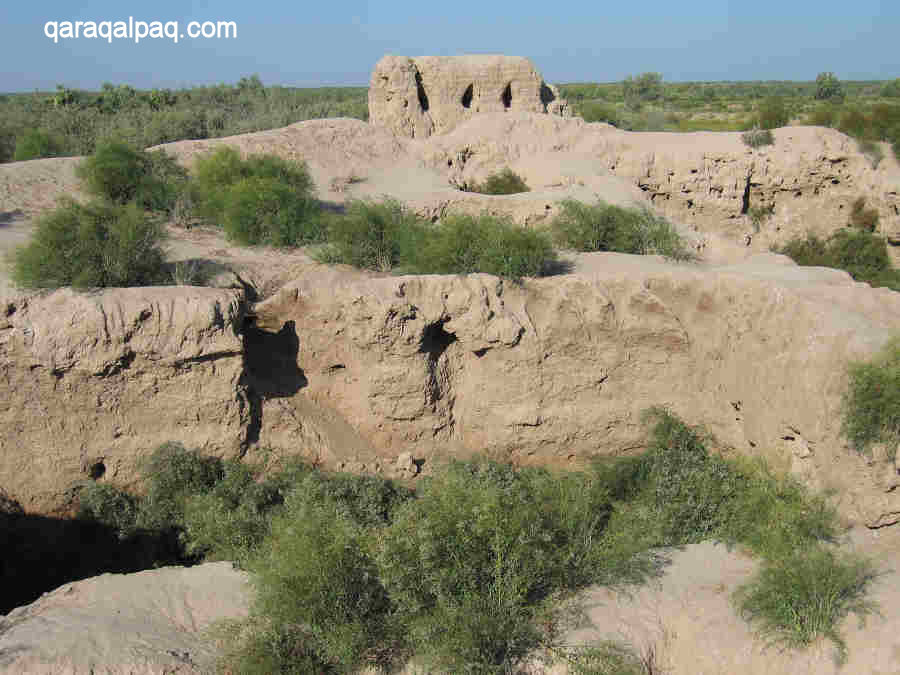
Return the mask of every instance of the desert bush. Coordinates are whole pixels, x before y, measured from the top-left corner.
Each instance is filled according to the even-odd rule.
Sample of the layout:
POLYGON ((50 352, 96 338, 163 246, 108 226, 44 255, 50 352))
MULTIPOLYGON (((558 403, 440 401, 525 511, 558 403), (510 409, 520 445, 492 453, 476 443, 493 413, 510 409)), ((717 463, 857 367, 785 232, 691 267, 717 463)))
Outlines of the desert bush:
POLYGON ((874 605, 865 599, 866 590, 876 575, 871 562, 853 554, 836 552, 820 546, 810 549, 795 551, 776 560, 767 562, 759 573, 748 583, 738 589, 736 600, 742 615, 757 625, 761 633, 772 643, 793 648, 803 647, 822 637, 832 640, 837 649, 839 663, 846 659, 846 645, 838 630, 839 622, 852 611, 862 618, 875 610, 874 605))
POLYGON ((869 209, 866 208, 866 198, 862 196, 855 199, 851 206, 850 217, 849 223, 853 226, 870 233, 876 230, 879 220, 879 214, 878 210, 873 208, 869 209))
POLYGON ((62 144, 58 139, 42 129, 30 128, 16 139, 13 161, 22 161, 48 157, 55 157, 63 154, 62 144))
POLYGON ((874 287, 885 287, 895 290, 900 290, 900 273, 892 265, 884 238, 864 230, 855 229, 851 230, 840 230, 825 240, 809 233, 805 238, 794 238, 783 247, 774 251, 790 256, 798 265, 829 267, 845 270, 857 281, 863 281, 874 287))
POLYGON ((320 206, 314 198, 314 184, 305 164, 301 162, 292 162, 274 155, 255 155, 243 159, 237 150, 228 146, 221 147, 196 160, 187 194, 194 215, 211 224, 222 225, 229 239, 243 245, 266 244, 276 246, 295 246, 321 241, 325 234, 325 225, 320 206))
POLYGON ((117 204, 125 204, 132 201, 142 208, 149 210, 171 211, 186 179, 186 171, 176 163, 175 159, 161 150, 147 153, 120 141, 113 140, 99 144, 94 154, 86 159, 77 167, 76 172, 87 192, 117 204))
POLYGON ((842 101, 845 96, 842 84, 832 72, 820 72, 816 79, 816 88, 814 98, 821 101, 842 101))
POLYGON ((380 539, 377 555, 379 572, 415 652, 441 672, 505 672, 541 642, 541 633, 534 620, 543 600, 555 590, 578 585, 592 578, 598 538, 609 511, 608 492, 587 474, 570 474, 560 482, 544 470, 520 470, 490 462, 451 462, 438 477, 425 483, 418 498, 402 506, 380 539))
POLYGON ((70 285, 76 288, 149 285, 159 280, 163 267, 163 253, 160 247, 165 235, 162 225, 132 204, 124 206, 100 203, 80 204, 70 199, 63 199, 57 208, 40 217, 29 243, 16 251, 13 257, 13 279, 20 286, 30 288, 52 288, 70 285))
POLYGON ((491 195, 506 195, 531 191, 530 190, 523 178, 507 167, 502 170, 490 175, 481 183, 476 182, 466 186, 466 191, 491 195))
POLYGON ((134 496, 109 484, 91 482, 83 487, 79 493, 79 518, 96 521, 113 529, 116 533, 119 539, 126 539, 135 532, 137 525, 139 502, 134 496))
POLYGON ((539 231, 515 224, 510 217, 489 215, 484 213, 479 215, 453 214, 446 216, 440 224, 428 230, 427 236, 417 255, 414 270, 418 273, 458 274, 487 273, 514 280, 527 276, 540 276, 548 272, 550 266, 556 261, 556 254, 548 237, 539 231))
POLYGON ((427 223, 410 211, 398 201, 389 199, 380 203, 358 200, 352 201, 346 206, 345 213, 330 218, 327 225, 327 246, 317 253, 318 259, 324 262, 342 263, 365 269, 384 271, 390 271, 398 267, 404 268, 413 264, 427 234, 427 223))
POLYGON ((742 142, 749 147, 755 149, 769 145, 774 145, 775 141, 774 136, 771 130, 755 128, 745 132, 741 136, 742 142))
POLYGON ((759 104, 756 117, 756 126, 760 129, 765 130, 769 130, 787 126, 790 119, 790 117, 783 98, 775 96, 767 98, 759 104))
POLYGON ((900 442, 900 340, 894 338, 872 361, 851 363, 848 370, 849 381, 843 402, 843 413, 842 432, 859 453, 868 454, 875 443, 886 443, 891 450, 900 442))
POLYGON ((223 462, 217 458, 203 456, 198 450, 188 450, 181 443, 169 442, 157 447, 141 461, 141 472, 147 483, 137 523, 143 527, 159 530, 174 528, 182 529, 185 521, 185 505, 189 498, 209 492, 224 476, 223 462))
POLYGON ((223 463, 221 477, 216 471, 197 482, 192 473, 186 482, 182 477, 177 480, 185 483, 185 488, 168 488, 169 492, 185 494, 182 538, 187 556, 243 561, 257 548, 267 534, 272 511, 284 502, 283 491, 270 481, 259 483, 253 469, 235 459, 223 463), (188 488, 192 483, 196 492, 191 494, 188 488))
POLYGON ((576 104, 577 114, 587 122, 591 123, 596 122, 605 122, 619 128, 624 126, 622 113, 612 104, 599 101, 585 101, 576 104))
MULTIPOLYGON (((254 613, 284 630, 294 630, 292 640, 306 648, 299 654, 305 662, 316 661, 336 672, 355 672, 374 648, 390 640, 390 602, 373 559, 368 553, 363 530, 347 518, 330 501, 308 496, 301 490, 294 490, 286 501, 284 513, 275 517, 271 525, 271 534, 249 565, 257 592, 254 613)), ((272 672, 297 672, 296 647, 274 662, 272 672)))
POLYGON ((601 201, 593 206, 573 200, 567 200, 561 203, 561 210, 550 226, 559 245, 579 251, 607 251, 638 254, 658 254, 675 259, 690 259, 691 253, 673 225, 647 208, 615 206, 601 201))
POLYGON ((280 247, 297 246, 321 241, 325 235, 325 226, 318 203, 309 197, 301 195, 291 186, 274 178, 254 177, 242 179, 227 188, 223 195, 221 220, 226 236, 232 241, 241 245, 252 245, 263 244, 280 247))

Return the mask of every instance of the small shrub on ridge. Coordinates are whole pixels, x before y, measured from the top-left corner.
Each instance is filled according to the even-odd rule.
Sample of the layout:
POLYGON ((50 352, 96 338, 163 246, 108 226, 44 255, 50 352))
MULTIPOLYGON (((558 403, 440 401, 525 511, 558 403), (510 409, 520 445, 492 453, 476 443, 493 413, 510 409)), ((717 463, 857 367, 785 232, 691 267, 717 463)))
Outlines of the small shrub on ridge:
POLYGON ((606 251, 637 254, 657 254, 678 260, 691 259, 691 254, 673 225, 647 208, 627 208, 600 202, 592 206, 574 200, 567 200, 561 203, 562 209, 551 225, 557 242, 564 247, 580 251, 606 251))
POLYGON ((556 259, 556 254, 548 237, 539 231, 515 224, 510 217, 483 214, 478 215, 454 214, 446 216, 441 223, 428 230, 428 235, 416 259, 414 271, 424 274, 455 274, 486 273, 514 280, 529 276, 541 276, 556 259))
POLYGON ((119 205, 134 201, 141 208, 149 210, 172 211, 188 174, 173 158, 162 150, 147 152, 137 149, 121 141, 111 140, 98 144, 94 154, 83 161, 76 169, 76 173, 82 181, 87 192, 119 205))
POLYGON ((770 129, 763 129, 755 128, 745 132, 741 136, 743 143, 749 147, 755 149, 769 145, 774 145, 775 141, 774 136, 770 129))
POLYGON ((481 183, 474 183, 467 187, 467 191, 477 193, 492 195, 505 195, 521 193, 530 191, 530 189, 522 177, 515 173, 508 166, 502 170, 496 173, 490 175, 481 183))

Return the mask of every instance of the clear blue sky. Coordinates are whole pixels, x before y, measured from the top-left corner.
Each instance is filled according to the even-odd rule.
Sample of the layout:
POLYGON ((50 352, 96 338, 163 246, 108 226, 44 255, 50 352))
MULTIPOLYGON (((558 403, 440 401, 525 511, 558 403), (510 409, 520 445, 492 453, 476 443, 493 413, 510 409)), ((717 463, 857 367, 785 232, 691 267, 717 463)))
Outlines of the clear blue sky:
POLYGON ((531 57, 548 82, 613 81, 644 71, 661 71, 666 81, 782 79, 811 81, 820 71, 833 70, 840 79, 889 79, 900 77, 900 0, 711 0, 615 2, 604 0, 541 1, 481 0, 363 2, 359 0, 228 0, 135 2, 131 0, 4 0, 0 12, 0 91, 50 90, 58 83, 81 88, 97 88, 105 81, 129 83, 141 88, 232 82, 257 72, 265 84, 301 85, 367 85, 372 66, 385 53, 408 55, 479 53, 501 53, 531 57), (144 40, 139 45, 129 40, 61 39, 57 45, 43 35, 45 21, 127 21, 129 16, 145 21, 178 21, 183 32, 189 20, 236 21, 238 39, 144 40))

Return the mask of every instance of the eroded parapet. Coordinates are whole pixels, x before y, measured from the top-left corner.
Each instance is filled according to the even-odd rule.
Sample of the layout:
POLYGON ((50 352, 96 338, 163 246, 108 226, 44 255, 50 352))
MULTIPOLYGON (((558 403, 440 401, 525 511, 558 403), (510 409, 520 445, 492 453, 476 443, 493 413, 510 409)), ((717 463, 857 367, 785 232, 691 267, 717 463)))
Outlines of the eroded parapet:
POLYGON ((423 138, 450 131, 463 121, 479 113, 511 111, 542 113, 571 116, 567 102, 560 98, 558 90, 545 82, 531 61, 523 57, 498 55, 430 56, 413 58, 387 55, 377 63, 372 74, 369 90, 369 115, 371 123, 390 129, 395 135, 411 138, 423 138))

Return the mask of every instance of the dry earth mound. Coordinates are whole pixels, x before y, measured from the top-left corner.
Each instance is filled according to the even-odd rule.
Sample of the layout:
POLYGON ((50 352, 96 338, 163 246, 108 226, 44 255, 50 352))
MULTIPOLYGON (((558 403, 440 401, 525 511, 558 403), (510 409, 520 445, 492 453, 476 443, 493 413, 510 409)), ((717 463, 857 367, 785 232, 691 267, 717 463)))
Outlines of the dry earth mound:
POLYGON ((206 672, 216 653, 211 640, 203 632, 219 619, 237 619, 246 616, 250 595, 247 577, 226 561, 187 568, 172 567, 126 575, 108 574, 64 585, 0 619, 0 673, 39 675, 185 675, 206 672))

